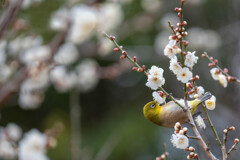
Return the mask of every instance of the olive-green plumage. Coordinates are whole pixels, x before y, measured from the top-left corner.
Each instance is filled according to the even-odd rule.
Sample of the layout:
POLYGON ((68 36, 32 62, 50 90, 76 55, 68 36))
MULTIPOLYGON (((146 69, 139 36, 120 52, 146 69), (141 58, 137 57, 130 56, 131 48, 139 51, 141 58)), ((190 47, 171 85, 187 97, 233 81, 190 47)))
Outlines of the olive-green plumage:
MULTIPOLYGON (((158 125, 169 128, 173 128, 176 122, 180 122, 182 124, 186 123, 188 119, 187 113, 182 110, 175 102, 171 101, 161 106, 157 103, 155 101, 151 101, 144 106, 143 111, 145 118, 150 121, 158 125)), ((192 115, 195 112, 199 104, 208 99, 212 96, 211 95, 210 93, 206 93, 201 99, 191 100, 193 101, 188 101, 191 111, 192 115)))

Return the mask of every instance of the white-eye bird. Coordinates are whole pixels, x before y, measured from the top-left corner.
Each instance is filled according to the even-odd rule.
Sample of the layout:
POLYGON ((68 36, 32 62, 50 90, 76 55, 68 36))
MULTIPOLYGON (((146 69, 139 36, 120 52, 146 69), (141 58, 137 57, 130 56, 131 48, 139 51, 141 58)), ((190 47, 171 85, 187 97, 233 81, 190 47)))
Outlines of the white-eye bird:
MULTIPOLYGON (((144 106, 143 111, 145 118, 150 121, 160 126, 166 127, 169 128, 173 128, 176 122, 180 122, 182 124, 186 123, 188 120, 187 112, 184 112, 182 108, 175 103, 176 102, 171 101, 161 106, 156 102, 155 101, 151 101, 144 106)), ((188 101, 188 104, 190 108, 192 115, 193 115, 197 108, 199 104, 205 101, 210 98, 211 98, 212 95, 208 92, 199 99, 197 99, 190 101, 188 101)), ((177 100, 179 102, 184 100, 177 100)))

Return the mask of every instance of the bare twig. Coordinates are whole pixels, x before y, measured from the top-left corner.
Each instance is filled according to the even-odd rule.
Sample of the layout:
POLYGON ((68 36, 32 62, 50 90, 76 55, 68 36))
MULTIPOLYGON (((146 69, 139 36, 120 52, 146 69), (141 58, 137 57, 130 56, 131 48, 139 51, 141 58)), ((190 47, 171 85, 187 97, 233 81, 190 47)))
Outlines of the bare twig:
MULTIPOLYGON (((28 76, 28 68, 25 66, 23 66, 16 74, 13 78, 12 80, 11 80, 0 88, 0 109, 3 105, 13 94, 18 92, 21 84, 28 76)), ((57 50, 62 43, 64 41, 67 34, 67 31, 63 31, 54 37, 54 38, 49 45, 51 49, 51 54, 53 55, 57 50)), ((52 63, 52 62, 53 61, 49 62, 52 63)))
POLYGON ((23 0, 16 0, 18 1, 14 1, 11 3, 10 4, 7 9, 2 16, 0 22, 0 39, 2 39, 5 35, 9 26, 13 23, 21 8, 23 0))
MULTIPOLYGON (((164 89, 163 87, 159 87, 160 90, 168 97, 172 100, 180 107, 184 110, 182 111, 186 111, 185 107, 183 106, 179 103, 177 101, 174 97, 165 90, 164 89)), ((103 32, 106 37, 113 42, 118 49, 122 52, 124 51, 115 40, 110 37, 107 33, 103 32)), ((136 67, 141 68, 139 64, 136 62, 134 62, 133 58, 132 58, 128 55, 126 56, 136 67)), ((147 70, 146 72, 145 70, 144 73, 147 77, 148 73, 147 70)))
POLYGON ((214 67, 217 67, 221 72, 223 74, 228 77, 232 77, 234 82, 239 83, 240 83, 240 80, 239 79, 228 74, 228 73, 221 69, 221 67, 212 60, 207 53, 208 52, 205 52, 203 53, 210 62, 216 66, 214 67))
POLYGON ((217 142, 221 149, 222 145, 222 144, 217 133, 216 129, 215 129, 211 120, 209 116, 205 105, 203 103, 202 106, 205 113, 207 120, 208 121, 213 132, 217 142))
MULTIPOLYGON (((190 123, 195 134, 198 139, 198 141, 201 145, 204 150, 207 154, 212 160, 217 160, 217 159, 210 150, 208 146, 203 139, 197 128, 195 124, 190 110, 187 110, 187 113, 190 123)), ((186 99, 184 99, 185 104, 187 107, 188 109, 188 104, 186 99)))

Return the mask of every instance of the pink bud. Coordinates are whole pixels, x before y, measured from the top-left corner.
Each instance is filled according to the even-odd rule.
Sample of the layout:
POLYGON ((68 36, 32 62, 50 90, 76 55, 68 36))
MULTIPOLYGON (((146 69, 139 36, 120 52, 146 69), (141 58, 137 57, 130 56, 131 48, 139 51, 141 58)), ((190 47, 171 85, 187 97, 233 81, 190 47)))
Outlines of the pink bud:
POLYGON ((119 48, 114 48, 113 50, 114 52, 118 52, 119 50, 119 48))
POLYGON ((112 40, 115 40, 117 38, 114 36, 110 36, 111 41, 112 40))

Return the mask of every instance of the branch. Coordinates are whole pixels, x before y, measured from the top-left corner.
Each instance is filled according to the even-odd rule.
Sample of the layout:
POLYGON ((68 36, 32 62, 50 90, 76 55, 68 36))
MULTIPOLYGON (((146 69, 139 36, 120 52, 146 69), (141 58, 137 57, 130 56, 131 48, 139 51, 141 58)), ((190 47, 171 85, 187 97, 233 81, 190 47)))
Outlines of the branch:
MULTIPOLYGON (((177 101, 174 97, 165 90, 163 89, 165 88, 159 87, 160 90, 168 97, 173 101, 180 107, 182 108, 185 113, 186 111, 186 110, 184 106, 183 106, 179 103, 177 101)), ((104 36, 105 36, 115 44, 115 45, 122 53, 125 52, 119 45, 115 40, 116 39, 112 37, 114 36, 109 36, 107 33, 103 32, 104 36)), ((141 68, 139 64, 132 59, 134 58, 132 58, 128 55, 126 55, 126 58, 132 62, 137 68, 141 68)), ((148 73, 149 72, 144 71, 143 72, 147 77, 148 73)))
MULTIPOLYGON (((203 139, 200 134, 195 124, 190 110, 187 110, 187 113, 190 123, 195 134, 198 139, 198 141, 201 145, 204 150, 207 154, 212 160, 217 160, 217 158, 213 155, 208 146, 203 139)), ((185 104, 188 109, 188 104, 186 99, 184 99, 185 104)))
POLYGON ((16 0, 18 1, 14 1, 11 3, 10 4, 7 9, 2 16, 0 22, 0 39, 2 39, 5 35, 9 26, 13 23, 21 8, 23 0, 16 0))
POLYGON ((240 81, 238 78, 237 78, 230 75, 219 67, 219 65, 214 62, 209 56, 206 51, 205 53, 204 51, 203 55, 205 55, 208 60, 213 64, 216 66, 214 67, 217 67, 221 72, 223 74, 228 77, 232 77, 234 82, 238 83, 239 85, 240 81))
POLYGON ((222 144, 217 133, 216 129, 215 129, 211 120, 209 116, 205 105, 203 103, 202 106, 205 113, 207 119, 213 132, 217 142, 221 149, 222 145, 222 144))
MULTIPOLYGON (((18 92, 20 88, 21 84, 28 76, 28 69, 26 66, 22 66, 22 67, 16 74, 11 81, 7 83, 0 88, 0 109, 3 105, 13 94, 18 92)), ((54 54, 60 46, 65 39, 68 30, 65 30, 54 37, 52 41, 50 42, 49 47, 51 48, 51 52, 52 56, 52 58, 54 54)), ((54 63, 52 61, 52 59, 50 63, 54 63)))

